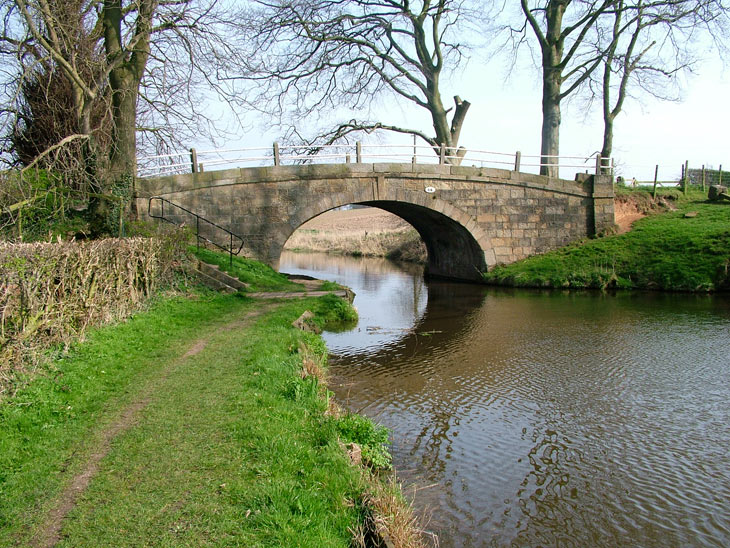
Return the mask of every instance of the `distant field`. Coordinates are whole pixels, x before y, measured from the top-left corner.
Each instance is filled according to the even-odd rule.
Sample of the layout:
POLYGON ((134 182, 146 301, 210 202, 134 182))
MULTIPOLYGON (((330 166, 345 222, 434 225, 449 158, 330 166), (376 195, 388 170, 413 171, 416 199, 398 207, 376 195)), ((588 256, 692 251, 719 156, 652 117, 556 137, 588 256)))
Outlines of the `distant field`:
POLYGON ((310 230, 333 231, 349 233, 381 232, 406 229, 411 228, 409 224, 398 216, 377 208, 361 208, 348 210, 332 210, 324 213, 312 219, 300 227, 300 230, 310 230))
POLYGON ((285 249, 293 251, 322 252, 351 255, 378 256, 413 262, 426 262, 426 249, 415 229, 400 217, 376 208, 360 208, 349 210, 332 210, 312 219, 298 228, 286 244, 285 249))

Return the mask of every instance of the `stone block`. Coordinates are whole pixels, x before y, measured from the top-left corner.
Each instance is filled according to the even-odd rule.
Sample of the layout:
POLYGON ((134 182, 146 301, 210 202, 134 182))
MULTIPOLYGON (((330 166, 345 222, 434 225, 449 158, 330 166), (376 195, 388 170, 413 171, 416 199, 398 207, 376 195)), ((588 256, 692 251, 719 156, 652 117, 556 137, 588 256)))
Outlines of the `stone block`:
POLYGON ((469 220, 463 225, 468 231, 473 232, 478 228, 478 224, 475 219, 471 218, 469 218, 469 220))
MULTIPOLYGON (((444 175, 448 176, 450 174, 450 170, 451 166, 447 165, 431 164, 416 164, 411 171, 418 176, 431 176, 435 175, 437 176, 444 175)), ((387 165, 393 165, 397 166, 401 164, 384 164, 387 165)), ((384 165, 382 164, 376 164, 379 165, 384 165)))
POLYGON ((479 173, 481 177, 486 178, 491 180, 512 181, 514 180, 513 176, 514 174, 511 170, 507 169, 492 168, 488 167, 484 167, 479 169, 479 173))
POLYGON ((716 184, 714 185, 710 185, 708 192, 708 199, 712 201, 717 201, 725 199, 722 195, 728 193, 727 187, 723 185, 716 184))
POLYGON ((405 173, 424 172, 419 170, 420 166, 417 165, 415 170, 411 163, 373 163, 372 166, 373 171, 377 174, 396 174, 405 173))

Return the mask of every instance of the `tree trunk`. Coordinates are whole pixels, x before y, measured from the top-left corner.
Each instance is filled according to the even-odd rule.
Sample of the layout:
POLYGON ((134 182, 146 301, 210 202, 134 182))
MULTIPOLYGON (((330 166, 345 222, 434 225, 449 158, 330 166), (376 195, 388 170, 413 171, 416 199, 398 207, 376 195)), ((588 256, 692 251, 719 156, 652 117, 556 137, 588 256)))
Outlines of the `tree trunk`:
POLYGON ((117 182, 134 177, 136 173, 136 106, 139 82, 135 76, 125 70, 126 74, 116 74, 114 70, 111 75, 112 87, 112 117, 113 121, 112 144, 109 161, 109 176, 111 181, 117 182))
POLYGON ((558 161, 561 114, 560 108, 563 64, 563 56, 564 38, 562 34, 562 20, 567 6, 570 2, 559 0, 549 0, 546 9, 546 32, 541 37, 542 66, 543 70, 543 86, 542 109, 543 115, 541 137, 541 163, 540 174, 552 177, 559 177, 558 161))
POLYGON ((109 168, 108 173, 109 191, 123 199, 123 206, 126 210, 131 202, 134 177, 136 173, 136 104, 140 85, 150 51, 150 36, 152 29, 152 19, 158 6, 158 0, 139 0, 134 36, 129 39, 129 44, 134 43, 133 47, 124 46, 121 25, 123 13, 121 0, 105 0, 102 15, 104 31, 104 45, 109 65, 114 67, 109 71, 109 78, 112 106, 112 143, 109 158, 109 168))
POLYGON ((100 159, 99 149, 90 119, 90 104, 88 108, 82 108, 80 118, 80 131, 89 136, 83 147, 82 152, 84 160, 84 167, 89 193, 87 215, 91 237, 95 238, 101 236, 107 232, 107 219, 109 215, 109 204, 101 196, 105 190, 103 179, 105 171, 104 161, 100 167, 100 159))
MULTIPOLYGON (((612 153, 613 130, 614 120, 614 116, 610 115, 604 117, 604 128, 602 149, 600 154, 602 159, 605 158, 610 158, 612 153)), ((610 166, 603 166, 603 160, 601 163, 601 173, 610 173, 610 166)))
POLYGON ((559 164, 559 137, 561 120, 560 91, 560 71, 552 67, 545 67, 543 75, 542 122, 541 145, 541 163, 540 174, 552 177, 559 177, 559 169, 557 165, 543 165, 547 164, 559 164))
POLYGON ((446 154, 453 157, 446 159, 446 163, 457 165, 461 163, 462 158, 466 154, 466 150, 458 147, 458 143, 462 126, 470 105, 468 101, 462 99, 458 96, 454 96, 455 108, 452 118, 451 124, 448 123, 448 114, 442 103, 439 91, 436 87, 429 98, 428 103, 432 118, 433 125, 436 135, 435 139, 437 146, 433 146, 436 154, 440 154, 439 146, 443 144, 446 148, 446 154))

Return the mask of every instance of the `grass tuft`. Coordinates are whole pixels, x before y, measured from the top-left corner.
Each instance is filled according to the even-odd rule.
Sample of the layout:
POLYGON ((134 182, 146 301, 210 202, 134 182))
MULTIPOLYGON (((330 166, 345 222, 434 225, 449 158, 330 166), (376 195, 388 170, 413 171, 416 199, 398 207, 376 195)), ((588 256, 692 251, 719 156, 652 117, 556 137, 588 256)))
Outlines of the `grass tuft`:
POLYGON ((341 438, 344 443, 355 443, 360 446, 362 459, 364 464, 374 469, 387 470, 392 469, 392 458, 389 450, 388 429, 381 425, 377 424, 367 417, 352 413, 347 413, 336 419, 336 428, 341 438))

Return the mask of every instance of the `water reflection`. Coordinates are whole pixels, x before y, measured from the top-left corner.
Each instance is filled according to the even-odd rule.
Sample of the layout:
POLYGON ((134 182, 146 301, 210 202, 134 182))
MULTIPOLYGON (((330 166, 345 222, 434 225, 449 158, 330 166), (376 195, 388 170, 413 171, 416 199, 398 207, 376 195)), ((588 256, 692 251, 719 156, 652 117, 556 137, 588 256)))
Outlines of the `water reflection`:
POLYGON ((338 353, 347 353, 349 348, 358 354, 364 349, 375 349, 385 346, 397 345, 397 341, 413 328, 414 322, 423 315, 427 300, 422 278, 422 267, 415 265, 407 265, 401 268, 389 260, 338 256, 319 253, 308 254, 284 252, 280 261, 280 271, 323 277, 323 272, 327 272, 327 278, 352 288, 356 293, 355 305, 358 310, 360 321, 354 331, 338 334, 327 333, 328 347, 338 353))
POLYGON ((730 457, 725 449, 730 433, 728 366, 730 362, 730 308, 727 298, 650 294, 603 295, 490 290, 475 286, 429 282, 426 286, 417 272, 394 271, 394 266, 361 259, 355 263, 335 258, 338 264, 309 274, 341 280, 359 293, 355 303, 361 311, 360 332, 327 335, 338 399, 393 428, 395 462, 409 489, 417 490, 416 504, 431 516, 430 528, 439 532, 442 546, 722 546, 730 544, 730 457))

